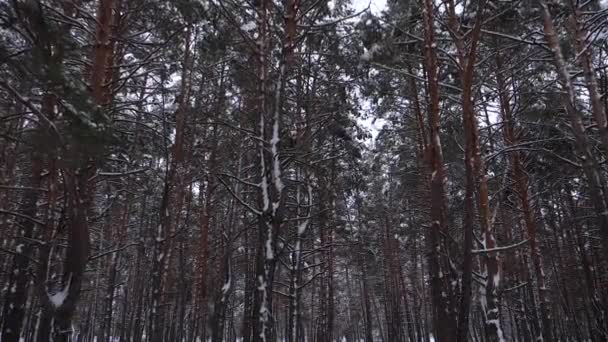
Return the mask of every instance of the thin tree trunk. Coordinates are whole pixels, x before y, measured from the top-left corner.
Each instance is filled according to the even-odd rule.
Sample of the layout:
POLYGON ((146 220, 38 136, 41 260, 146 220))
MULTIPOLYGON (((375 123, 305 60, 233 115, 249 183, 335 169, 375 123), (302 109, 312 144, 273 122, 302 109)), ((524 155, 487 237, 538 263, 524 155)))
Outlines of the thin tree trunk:
MULTIPOLYGON (((8 291, 3 305, 2 316, 5 319, 2 325, 1 340, 11 342, 18 342, 21 334, 23 318, 25 317, 29 278, 27 271, 32 253, 31 242, 25 241, 19 241, 16 245, 16 252, 19 254, 14 256, 10 273, 7 285, 8 291)), ((28 185, 32 190, 25 192, 23 202, 23 214, 27 217, 35 218, 36 216, 39 193, 38 189, 41 184, 42 159, 35 151, 32 156, 31 168, 28 185)), ((34 229, 35 222, 29 219, 19 219, 17 221, 20 226, 21 237, 25 239, 29 239, 33 238, 34 229)))
POLYGON ((166 316, 164 306, 168 300, 168 291, 173 287, 172 267, 173 245, 175 236, 180 219, 184 196, 184 172, 183 168, 185 139, 184 135, 186 120, 186 112, 189 104, 191 85, 191 66, 192 62, 191 49, 192 28, 190 24, 186 29, 184 38, 185 44, 184 58, 182 72, 180 98, 175 114, 176 118, 175 140, 171 153, 171 161, 168 167, 160 214, 160 223, 157 233, 153 265, 153 284, 152 313, 149 330, 153 342, 161 342, 163 338, 166 316))

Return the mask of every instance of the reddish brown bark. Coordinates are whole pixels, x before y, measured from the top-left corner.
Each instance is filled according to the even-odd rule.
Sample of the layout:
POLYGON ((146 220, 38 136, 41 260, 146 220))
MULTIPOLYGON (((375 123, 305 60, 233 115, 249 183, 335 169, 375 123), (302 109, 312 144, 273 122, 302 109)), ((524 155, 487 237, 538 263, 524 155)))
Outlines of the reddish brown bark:
POLYGON ((209 249, 210 208, 212 199, 213 187, 212 181, 213 177, 209 177, 206 186, 201 183, 198 192, 205 195, 200 197, 201 214, 200 217, 200 233, 197 258, 196 291, 196 297, 197 305, 202 326, 202 338, 205 338, 205 324, 207 317, 208 286, 207 282, 208 274, 209 249))
POLYGON ((106 104, 109 99, 109 94, 107 84, 109 72, 111 68, 113 56, 113 41, 111 40, 112 34, 113 13, 115 4, 115 0, 99 0, 99 5, 97 15, 97 20, 98 24, 94 46, 93 61, 93 67, 91 73, 91 84, 92 92, 97 104, 106 104))
MULTIPOLYGON (((447 0, 450 31, 456 45, 462 89, 462 107, 465 132, 465 158, 466 180, 465 219, 465 260, 463 270, 463 295, 461 303, 459 325, 459 340, 467 340, 468 315, 470 296, 472 232, 475 213, 473 197, 477 188, 480 225, 485 249, 492 249, 496 247, 496 242, 494 237, 489 204, 489 197, 485 165, 481 155, 478 128, 474 105, 474 95, 473 91, 477 50, 480 39, 486 0, 477 1, 475 23, 470 35, 470 45, 468 50, 465 46, 465 35, 461 30, 460 24, 456 14, 454 0, 447 0)), ((498 291, 500 276, 498 252, 487 252, 482 257, 482 265, 484 269, 486 278, 484 288, 482 292, 486 334, 491 341, 499 341, 504 337, 500 323, 498 291)))
MULTIPOLYGON (((519 151, 515 150, 510 153, 511 161, 511 172, 515 181, 515 189, 519 195, 520 203, 523 214, 524 222, 529 242, 530 252, 536 277, 536 282, 540 308, 540 313, 543 326, 544 336, 545 340, 552 340, 552 327, 548 301, 547 296, 547 291, 542 263, 542 259, 538 245, 536 221, 530 202, 528 178, 523 168, 519 151)), ((512 146, 518 144, 517 135, 515 131, 506 85, 502 73, 502 65, 500 52, 497 52, 496 59, 497 70, 496 74, 499 93, 500 107, 501 112, 504 123, 503 128, 503 132, 507 146, 512 146)))
POLYGON ((597 78, 593 65, 592 47, 587 45, 586 41, 588 33, 580 19, 582 15, 581 10, 573 1, 569 1, 575 10, 571 18, 575 31, 575 45, 579 56, 577 60, 583 69, 583 74, 588 92, 591 105, 591 112, 596 123, 605 154, 608 153, 608 121, 606 117, 606 110, 601 100, 602 96, 599 89, 597 78))
POLYGON ((434 6, 432 0, 425 0, 423 10, 425 45, 425 64, 428 81, 429 107, 427 112, 430 131, 430 140, 426 156, 431 174, 430 181, 430 209, 431 226, 428 233, 429 273, 431 280, 431 292, 433 325, 434 335, 440 341, 453 341, 456 333, 456 317, 454 317, 452 308, 448 299, 449 286, 448 276, 449 272, 448 263, 442 260, 446 254, 444 250, 445 246, 442 241, 442 234, 447 233, 445 212, 446 206, 446 200, 444 187, 445 177, 444 163, 440 138, 439 95, 438 70, 437 58, 435 50, 434 15, 434 6))

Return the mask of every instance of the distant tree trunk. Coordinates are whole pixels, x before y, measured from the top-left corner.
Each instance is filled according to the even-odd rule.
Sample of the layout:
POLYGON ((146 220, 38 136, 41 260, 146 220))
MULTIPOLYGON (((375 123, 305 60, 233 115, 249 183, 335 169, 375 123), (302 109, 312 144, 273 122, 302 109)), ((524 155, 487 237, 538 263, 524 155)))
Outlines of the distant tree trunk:
MULTIPOLYGON (((540 308, 540 313, 543 326, 549 326, 545 330, 544 338, 550 340, 552 335, 545 335, 552 330, 548 300, 541 255, 537 242, 537 233, 536 221, 530 204, 528 180, 523 169, 519 151, 515 150, 510 153, 511 157, 511 170, 515 184, 515 188, 519 196, 523 216, 529 242, 530 252, 535 273, 536 282, 540 308)), ((503 131, 507 146, 513 146, 518 144, 516 132, 514 130, 514 124, 506 85, 502 75, 502 65, 500 52, 497 52, 496 58, 497 70, 496 74, 499 92, 500 110, 504 122, 503 131)))
MULTIPOLYGON (((606 320, 602 303, 597 288, 597 284, 596 268, 592 259, 586 250, 589 243, 588 239, 582 230, 581 223, 577 222, 575 218, 577 215, 576 205, 572 197, 573 190, 569 184, 566 184, 565 191, 566 204, 570 207, 569 214, 569 222, 573 228, 574 234, 574 238, 582 267, 592 312, 598 329, 606 325, 606 320)), ((591 337, 595 336, 595 340, 601 340, 602 331, 591 331, 591 337)))
MULTIPOLYGON (((110 253, 108 264, 108 280, 105 293, 105 300, 104 307, 105 309, 102 326, 102 341, 106 341, 110 342, 112 327, 112 320, 114 312, 113 305, 115 298, 114 294, 116 287, 116 283, 118 276, 118 268, 120 261, 120 257, 119 252, 110 253)), ((116 243, 120 243, 126 241, 127 226, 129 221, 132 196, 133 196, 131 192, 129 192, 122 206, 122 211, 119 217, 119 222, 115 222, 111 223, 113 227, 112 240, 116 243)), ((113 246, 114 248, 118 248, 118 246, 113 246)))
MULTIPOLYGON (((92 77, 92 86, 94 95, 98 104, 102 104, 106 105, 110 104, 114 95, 112 87, 112 80, 118 76, 119 72, 119 68, 114 68, 116 52, 115 53, 117 39, 111 37, 117 33, 120 19, 120 7, 123 0, 100 0, 100 10, 99 17, 100 23, 104 23, 99 28, 98 37, 104 34, 104 39, 99 41, 95 49, 94 59, 100 63, 104 64, 106 68, 95 68, 92 77)), ((112 331, 113 305, 115 299, 114 293, 116 289, 116 283, 118 275, 118 268, 120 261, 120 255, 117 251, 110 254, 108 262, 108 280, 105 294, 104 311, 102 319, 102 341, 110 341, 112 337, 111 333, 112 331)), ((126 199, 123 204, 123 211, 116 213, 119 222, 111 222, 111 240, 116 244, 120 243, 125 240, 127 227, 129 219, 130 201, 133 195, 129 192, 126 199)))
MULTIPOLYGON (((289 302, 287 326, 287 340, 290 342, 300 342, 303 338, 301 326, 301 311, 302 275, 303 261, 302 252, 304 241, 304 236, 310 220, 307 216, 311 215, 309 210, 304 213, 300 212, 302 206, 312 207, 312 186, 308 184, 306 193, 302 191, 300 186, 296 191, 296 200, 298 208, 298 217, 305 216, 297 222, 295 234, 295 243, 293 252, 291 257, 291 261, 289 291, 289 302), (305 204, 306 200, 309 203, 305 204)), ((299 180, 303 175, 304 181, 308 178, 306 174, 302 175, 302 171, 298 170, 296 179, 299 180)), ((306 136, 303 134, 298 134, 298 136, 306 136)))
MULTIPOLYGON (((14 256, 8 281, 6 285, 8 290, 4 303, 2 311, 2 316, 4 320, 2 327, 1 341, 18 342, 21 334, 23 318, 25 317, 29 277, 27 270, 29 265, 32 252, 31 242, 23 240, 17 242, 15 249, 18 254, 14 256)), ((23 200, 23 214, 31 219, 24 218, 16 220, 20 227, 21 237, 24 239, 30 239, 34 237, 35 223, 33 220, 36 216, 39 193, 38 189, 41 184, 42 161, 40 155, 34 151, 31 160, 31 168, 28 185, 26 185, 32 189, 25 192, 23 200)))
POLYGON ((209 177, 206 186, 203 186, 203 182, 200 183, 199 192, 205 196, 200 196, 200 206, 201 210, 200 221, 200 234, 197 257, 196 290, 197 316, 200 321, 201 327, 200 331, 201 335, 201 339, 206 340, 206 329, 205 329, 207 317, 208 283, 207 285, 208 273, 209 251, 209 236, 210 224, 211 206, 214 187, 213 180, 214 177, 209 177))
MULTIPOLYGON (((410 78, 410 97, 413 103, 413 108, 416 119, 417 139, 417 149, 416 168, 419 175, 425 175, 427 170, 426 158, 429 147, 427 128, 424 119, 420 102, 417 82, 414 78, 410 78)), ((414 245, 411 249, 412 254, 409 256, 413 258, 415 265, 414 271, 411 275, 413 292, 413 302, 412 313, 419 318, 417 321, 412 318, 412 322, 415 330, 415 336, 410 338, 416 340, 416 335, 419 340, 425 340, 423 331, 426 325, 427 318, 425 309, 426 305, 426 301, 419 302, 420 293, 418 293, 419 280, 418 275, 418 250, 417 245, 418 235, 414 239, 414 245)), ((428 195, 428 184, 424 182, 417 182, 417 190, 428 195)), ((410 216, 409 221, 412 226, 416 224, 414 217, 410 216)), ((414 71, 410 66, 409 70, 412 75, 414 71)), ((422 289, 421 292, 424 298, 425 289, 422 289)), ((405 278, 403 281, 405 291, 405 278)), ((463 269, 463 274, 467 271, 463 269)), ((406 295, 404 290, 404 297, 406 295)))
POLYGON ((399 272, 395 254, 397 249, 395 239, 390 227, 391 223, 388 218, 389 212, 385 209, 384 218, 381 220, 384 227, 383 241, 384 267, 383 266, 384 276, 385 296, 384 300, 386 309, 385 311, 387 330, 387 338, 391 341, 403 341, 404 337, 402 333, 401 300, 402 296, 399 284, 399 272))
POLYGON ((373 319, 371 309, 371 305, 368 285, 367 278, 367 272, 363 256, 363 251, 358 251, 357 259, 359 266, 361 274, 361 286, 364 318, 365 336, 365 342, 373 342, 373 319))
POLYGON ((330 216, 334 209, 334 194, 332 193, 333 175, 326 175, 326 170, 317 170, 317 178, 319 179, 318 220, 318 230, 320 245, 319 247, 322 252, 319 260, 324 264, 324 269, 318 284, 319 288, 319 295, 318 299, 319 303, 319 322, 316 334, 316 340, 320 342, 328 342, 332 340, 334 317, 333 268, 334 268, 333 253, 333 221, 330 216))
POLYGON ((255 243, 256 237, 247 230, 245 233, 245 251, 247 259, 246 263, 245 286, 244 302, 243 325, 243 342, 252 342, 252 336, 255 324, 254 311, 253 313, 254 308, 255 284, 255 261, 256 257, 255 248, 259 243, 255 243))
MULTIPOLYGON (((398 288, 402 298, 403 298, 405 327, 407 328, 407 337, 404 331, 404 339, 414 341, 416 340, 416 330, 418 323, 421 319, 416 315, 415 317, 412 313, 414 308, 407 293, 411 293, 408 289, 406 281, 403 270, 402 264, 399 258, 397 256, 396 261, 396 273, 398 276, 398 288)), ((399 292, 395 295, 399 296, 399 292)), ((396 240, 395 243, 399 243, 396 240)))
MULTIPOLYGON (((214 294, 214 311, 211 320, 211 342, 220 342, 224 340, 225 326, 230 296, 234 288, 234 281, 232 267, 232 253, 233 247, 232 243, 234 227, 237 225, 239 215, 235 213, 236 200, 232 197, 228 206, 228 213, 226 219, 226 224, 221 225, 223 228, 219 237, 221 247, 218 254, 220 258, 218 270, 218 280, 222 280, 222 286, 214 294)), ((218 94, 218 100, 215 112, 220 113, 225 109, 223 99, 225 98, 224 77, 223 72, 220 81, 221 85, 218 94)), ((211 164, 215 166, 215 157, 218 147, 217 142, 219 138, 214 129, 212 151, 211 164)), ((243 156, 241 155, 238 161, 237 171, 239 176, 243 173, 243 156)), ((240 182, 234 186, 234 193, 239 195, 242 191, 240 182)))
MULTIPOLYGON (((222 287, 215 293, 214 304, 214 311, 210 321, 211 325, 211 342, 220 342, 224 341, 224 337, 226 316, 228 302, 230 293, 233 288, 233 278, 231 266, 231 245, 228 241, 222 242, 222 244, 220 273, 221 279, 223 280, 222 287)), ((224 239, 229 241, 229 237, 224 239)))
POLYGON ((145 321, 143 318, 143 307, 145 299, 145 274, 143 269, 145 256, 144 236, 143 232, 149 226, 146 222, 145 216, 147 213, 148 196, 146 193, 142 198, 140 206, 141 206, 141 213, 139 227, 140 240, 138 245, 134 264, 135 271, 134 292, 137 296, 133 299, 134 305, 131 318, 132 324, 130 329, 128 329, 128 333, 130 336, 129 341, 135 342, 139 342, 142 340, 145 321))
MULTIPOLYGON (((326 282, 327 291, 326 304, 326 311, 325 315, 326 319, 326 326, 324 329, 326 333, 325 339, 329 342, 333 341, 335 320, 335 294, 334 283, 335 263, 334 240, 334 224, 327 222, 329 223, 325 227, 327 230, 327 237, 325 242, 327 250, 327 269, 325 273, 324 281, 326 282)), ((335 173, 335 163, 332 163, 332 183, 336 184, 334 179, 335 173)), ((335 203, 335 193, 330 194, 330 203, 335 203)), ((329 208, 334 214, 336 209, 334 204, 329 208)), ((333 216, 331 221, 336 222, 333 216)))
MULTIPOLYGON (((146 216, 147 200, 148 194, 144 192, 138 207, 140 214, 138 218, 137 231, 138 246, 137 246, 134 259, 127 263, 127 268, 129 271, 130 286, 125 287, 133 294, 129 297, 125 295, 124 302, 125 312, 123 312, 125 325, 122 336, 126 341, 138 342, 136 338, 141 338, 139 331, 141 324, 141 309, 143 297, 143 293, 141 277, 142 273, 142 260, 145 248, 144 246, 145 236, 144 231, 147 221, 146 216), (128 306, 131 310, 126 310, 128 306)), ((147 90, 142 89, 138 97, 138 109, 140 113, 137 118, 139 122, 142 116, 144 100, 147 90)), ((138 124, 135 130, 135 136, 134 141, 139 141, 141 134, 141 130, 138 124)), ((142 164, 141 160, 137 160, 133 163, 138 166, 142 164)), ((148 77, 144 77, 144 85, 148 77)), ((125 226, 125 235, 127 230, 125 226)))
POLYGON ((588 92, 590 101, 592 114, 597 126, 602 143, 605 155, 608 154, 608 121, 606 115, 606 109, 602 103, 602 96, 600 93, 598 83, 593 64, 592 47, 587 45, 586 40, 589 33, 585 28, 585 23, 580 22, 581 16, 581 9, 576 1, 569 0, 570 4, 575 10, 571 17, 575 31, 575 44, 578 55, 577 59, 583 70, 583 74, 588 92))
MULTIPOLYGON (((12 144, 8 143, 3 146, 0 150, 0 165, 5 165, 4 169, 0 168, 0 184, 7 184, 14 180, 16 162, 18 158, 18 148, 22 145, 21 140, 22 133, 18 133, 16 141, 12 144)), ((21 273, 21 266, 16 265, 18 256, 14 256, 6 253, 0 253, 0 283, 9 285, 5 289, 11 289, 15 283, 15 275, 8 270, 18 270, 17 272, 21 273)), ((9 249, 13 248, 18 245, 16 240, 10 236, 17 236, 17 227, 14 222, 5 217, 0 217, 0 231, 5 232, 0 240, 0 248, 9 249)), ((8 327, 5 322, 11 319, 7 316, 12 310, 8 301, 14 301, 14 295, 10 293, 6 293, 4 300, 0 300, 2 304, 2 319, 0 319, 0 337, 4 336, 4 329, 10 328, 12 332, 18 322, 16 318, 8 327)), ((6 191, 2 190, 0 193, 0 210, 10 210, 12 197, 7 190, 6 191)), ((23 125, 25 118, 9 123, 5 126, 9 132, 22 132, 18 129, 23 125)), ((14 291, 24 291, 17 286, 14 291)), ((20 309, 17 305, 13 304, 13 308, 20 309)), ((16 331, 13 335, 18 336, 20 332, 16 331)), ((3 339, 9 340, 10 336, 3 339)), ((23 233, 28 232, 24 228, 23 233)), ((36 158, 32 158, 33 163, 36 158)), ((31 221, 30 224, 35 224, 31 221)))
POLYGON ((192 26, 188 25, 184 36, 185 46, 179 101, 175 114, 176 118, 175 141, 171 150, 171 161, 168 167, 160 213, 160 222, 155 239, 155 246, 153 263, 152 282, 153 289, 152 300, 152 308, 149 331, 153 342, 163 341, 164 329, 167 325, 164 305, 167 300, 168 293, 174 284, 169 282, 173 280, 172 273, 172 260, 175 236, 180 219, 184 196, 184 169, 183 171, 185 136, 184 138, 186 112, 189 104, 191 85, 191 46, 192 26))
MULTIPOLYGON (((206 185, 203 193, 203 186, 201 182, 200 193, 205 195, 201 197, 200 238, 197 257, 196 292, 196 301, 198 309, 197 315, 197 319, 201 321, 201 327, 202 339, 206 339, 206 325, 208 318, 208 303, 209 292, 208 275, 209 271, 208 266, 210 253, 209 246, 209 238, 211 222, 211 218, 215 209, 213 205, 215 198, 216 182, 215 175, 211 174, 215 169, 217 165, 218 152, 218 141, 220 138, 215 128, 209 138, 211 142, 208 148, 209 157, 208 160, 209 174, 206 175, 206 185)), ((220 76, 219 86, 213 110, 218 115, 225 110, 225 103, 226 94, 224 69, 222 66, 222 72, 220 76)), ((224 270, 219 273, 227 272, 225 268, 229 266, 227 257, 222 255, 221 264, 224 270)), ((215 328, 213 323, 211 324, 212 332, 215 328)), ((215 304, 225 305, 223 301, 215 304)), ((216 301, 222 299, 216 295, 216 301)), ((215 312, 218 308, 216 305, 215 312)))

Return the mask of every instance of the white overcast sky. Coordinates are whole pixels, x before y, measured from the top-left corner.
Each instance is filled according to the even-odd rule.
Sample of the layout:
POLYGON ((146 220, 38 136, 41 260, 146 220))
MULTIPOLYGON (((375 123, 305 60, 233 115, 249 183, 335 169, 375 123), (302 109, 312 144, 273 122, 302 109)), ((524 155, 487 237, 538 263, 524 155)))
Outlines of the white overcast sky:
POLYGON ((369 5, 371 10, 374 14, 378 14, 379 13, 384 9, 386 8, 386 4, 387 0, 352 0, 353 6, 356 11, 359 11, 364 9, 369 5))

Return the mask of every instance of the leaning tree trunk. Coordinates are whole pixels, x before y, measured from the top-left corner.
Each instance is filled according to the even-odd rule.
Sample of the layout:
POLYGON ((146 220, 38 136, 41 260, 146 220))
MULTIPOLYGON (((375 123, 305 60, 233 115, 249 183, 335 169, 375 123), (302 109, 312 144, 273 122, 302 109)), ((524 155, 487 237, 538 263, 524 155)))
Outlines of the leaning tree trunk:
MULTIPOLYGON (((583 171, 589 185, 589 192, 596 213, 604 255, 608 257, 608 195, 606 191, 606 183, 596 159, 591 152, 591 147, 587 137, 582 115, 577 105, 577 101, 574 88, 562 53, 559 40, 556 33, 552 18, 547 5, 544 0, 539 0, 543 22, 544 34, 553 55, 553 60, 558 76, 559 83, 564 94, 561 98, 567 114, 569 118, 575 140, 575 145, 580 155, 583 171)), ((543 327, 545 339, 552 336, 551 329, 547 327, 543 327)))

